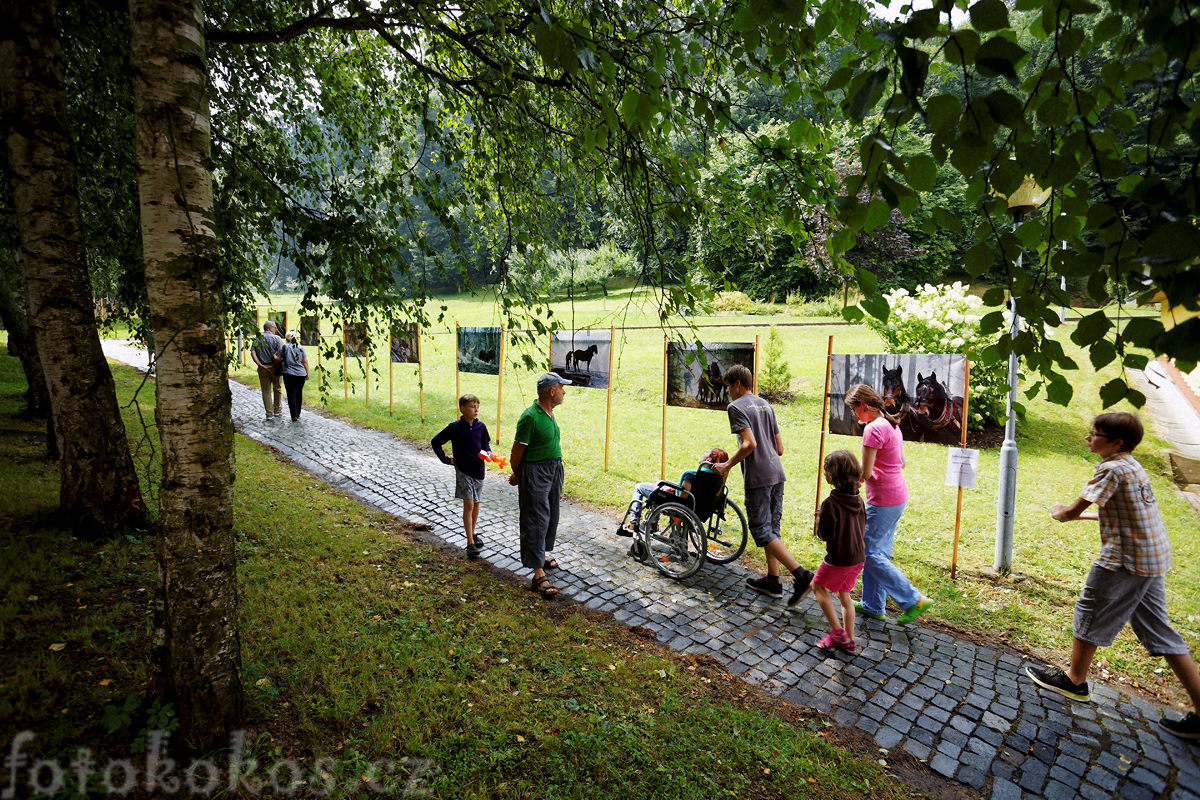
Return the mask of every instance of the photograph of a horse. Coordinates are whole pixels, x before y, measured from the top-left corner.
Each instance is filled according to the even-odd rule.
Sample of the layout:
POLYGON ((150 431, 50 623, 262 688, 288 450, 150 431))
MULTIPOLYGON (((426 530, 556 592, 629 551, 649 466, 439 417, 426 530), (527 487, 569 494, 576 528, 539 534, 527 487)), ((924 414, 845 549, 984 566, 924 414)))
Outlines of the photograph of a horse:
POLYGON ((269 309, 265 310, 261 309, 256 309, 256 327, 259 332, 267 320, 274 321, 277 327, 277 332, 280 337, 284 337, 288 329, 288 313, 284 311, 269 309))
POLYGON ((964 384, 966 358, 961 354, 845 354, 832 356, 830 387, 829 433, 861 436, 863 428, 844 401, 846 391, 855 384, 864 383, 876 389, 882 397, 886 414, 896 422, 905 440, 953 445, 961 442, 966 388, 964 384))
POLYGON ((668 346, 667 371, 667 401, 668 405, 724 410, 730 399, 721 378, 726 369, 735 364, 746 366, 753 374, 755 367, 755 345, 751 343, 736 343, 720 342, 684 343, 670 342, 668 346))
POLYGON ((417 363, 419 359, 418 355, 419 351, 418 346, 419 329, 417 323, 399 323, 392 326, 390 341, 390 359, 392 363, 417 363))
POLYGON ((300 344, 304 346, 320 346, 320 328, 318 316, 314 315, 312 316, 301 316, 299 332, 300 336, 300 344))
POLYGON ((500 327, 459 327, 458 332, 458 347, 457 354, 458 370, 462 372, 498 375, 500 370, 499 357, 500 353, 501 331, 500 327))
POLYGON ((609 384, 609 354, 611 346, 609 330, 597 331, 576 330, 556 332, 551 343, 551 371, 571 381, 574 385, 586 388, 607 388, 609 384))
POLYGON ((343 327, 345 354, 347 358, 360 358, 367 354, 367 349, 369 345, 369 334, 367 322, 346 322, 343 327))

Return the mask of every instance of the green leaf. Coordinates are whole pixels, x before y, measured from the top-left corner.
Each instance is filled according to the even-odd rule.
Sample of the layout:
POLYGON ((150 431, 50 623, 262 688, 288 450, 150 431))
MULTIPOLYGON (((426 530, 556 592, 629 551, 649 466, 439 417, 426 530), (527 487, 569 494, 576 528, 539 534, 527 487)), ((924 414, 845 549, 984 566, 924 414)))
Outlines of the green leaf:
POLYGON ((981 0, 970 7, 969 12, 972 25, 979 31, 990 31, 1008 27, 1009 22, 1007 8, 1002 0, 981 0))
POLYGON ((875 198, 870 201, 867 209, 867 213, 863 228, 864 232, 869 232, 886 225, 890 218, 891 214, 891 209, 888 204, 881 198, 875 198))
POLYGON ((885 298, 879 295, 865 297, 860 304, 864 310, 882 322, 886 322, 890 313, 890 308, 885 298))
POLYGON ((1098 371, 1108 367, 1116 358, 1117 354, 1115 348, 1107 339, 1102 339, 1092 344, 1089 350, 1089 358, 1094 369, 1098 371))
POLYGON ((825 85, 825 92, 831 92, 840 89, 848 83, 854 72, 850 67, 842 67, 835 71, 825 85))
POLYGON ((621 114, 627 126, 636 128, 638 121, 637 111, 639 99, 639 93, 636 88, 630 87, 625 91, 620 102, 621 114))
POLYGON ((944 49, 945 60, 951 64, 958 66, 969 66, 975 63, 976 54, 980 46, 980 38, 977 32, 967 29, 960 29, 950 35, 944 49))
POLYGON ((1068 112, 1068 104, 1061 99, 1052 96, 1038 104, 1035 112, 1038 120, 1048 127, 1057 127, 1066 123, 1068 112))
POLYGON ((841 312, 844 319, 849 322, 856 322, 861 321, 864 317, 863 309, 856 305, 844 306, 841 312))
POLYGON ((831 237, 829 241, 829 249, 836 254, 844 253, 853 248, 856 242, 854 229, 844 228, 831 237))
POLYGON ((1102 308, 1080 319, 1071 337, 1072 341, 1081 346, 1086 347, 1101 340, 1113 326, 1102 308))
POLYGON ((876 295, 878 291, 878 282, 877 277, 873 272, 861 268, 856 271, 856 275, 859 287, 865 295, 876 295))
POLYGON ((1116 378, 1106 383, 1100 390, 1100 397, 1104 408, 1109 408, 1124 399, 1128 391, 1128 387, 1122 379, 1116 378))
POLYGON ((912 157, 909 161, 905 175, 910 186, 917 191, 931 191, 935 188, 938 171, 937 163, 930 155, 922 153, 912 157))
POLYGON ((992 118, 1001 124, 1011 128, 1025 127, 1026 123, 1025 113, 1021 101, 1005 90, 999 89, 984 96, 984 101, 992 118))
POLYGON ((1051 373, 1048 377, 1048 381, 1046 388, 1047 397, 1050 402, 1063 406, 1068 406, 1073 396, 1073 388, 1070 382, 1066 380, 1063 376, 1057 373, 1051 373))
POLYGON ((984 242, 978 242, 967 251, 964 260, 964 268, 973 279, 982 275, 992 267, 995 261, 995 256, 989 245, 984 242))
POLYGON ((936 131, 948 128, 952 129, 957 123, 962 113, 962 105, 958 98, 951 94, 939 94, 929 99, 925 107, 927 122, 930 128, 936 131))
POLYGON ((1189 217, 1157 227, 1144 242, 1138 259, 1148 265, 1155 265, 1189 263, 1200 256, 1200 232, 1189 217))
POLYGON ((975 62, 981 75, 988 77, 1004 77, 1016 84, 1018 76, 1016 71, 1017 65, 1026 57, 1027 52, 1017 44, 1001 36, 994 36, 981 45, 975 55, 975 62))
POLYGON ((994 307, 1002 305, 1005 301, 1007 295, 1003 287, 994 286, 987 289, 983 294, 982 299, 985 305, 994 307))
POLYGON ((960 219, 947 209, 939 206, 935 208, 933 213, 934 219, 938 225, 960 235, 963 231, 963 227, 960 219))
POLYGON ((1145 354, 1139 353, 1126 353, 1123 360, 1124 366, 1131 369, 1142 370, 1147 366, 1149 359, 1145 354))
POLYGON ((1160 336, 1164 330, 1161 319, 1153 317, 1135 317, 1128 321, 1121 333, 1122 341, 1144 347, 1149 347, 1156 337, 1160 336))
POLYGON ((890 73, 886 67, 867 74, 854 91, 847 107, 847 112, 855 121, 861 121, 875 105, 881 97, 885 83, 890 73))

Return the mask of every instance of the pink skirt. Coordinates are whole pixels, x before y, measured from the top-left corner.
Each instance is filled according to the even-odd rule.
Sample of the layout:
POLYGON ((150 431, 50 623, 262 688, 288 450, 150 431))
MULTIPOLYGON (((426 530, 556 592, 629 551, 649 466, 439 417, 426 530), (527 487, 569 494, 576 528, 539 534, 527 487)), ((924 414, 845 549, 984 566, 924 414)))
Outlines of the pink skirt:
POLYGON ((864 566, 864 563, 848 566, 834 566, 823 560, 819 567, 812 582, 832 592, 848 592, 852 591, 864 566))

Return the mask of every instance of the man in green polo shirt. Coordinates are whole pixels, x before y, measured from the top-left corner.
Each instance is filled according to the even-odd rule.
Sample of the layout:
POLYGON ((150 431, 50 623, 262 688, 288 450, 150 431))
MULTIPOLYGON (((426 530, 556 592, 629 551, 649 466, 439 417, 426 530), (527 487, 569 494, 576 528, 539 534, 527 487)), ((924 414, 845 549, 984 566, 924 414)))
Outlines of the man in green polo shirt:
POLYGON ((553 415, 553 409, 564 401, 565 393, 563 386, 573 383, 552 372, 541 375, 537 382, 538 400, 523 412, 517 422, 510 459, 513 473, 508 482, 519 487, 520 529, 520 551, 523 566, 533 569, 532 589, 547 598, 556 596, 559 590, 549 584, 544 570, 558 568, 557 562, 545 555, 553 549, 559 517, 559 502, 564 479, 558 424, 553 415))

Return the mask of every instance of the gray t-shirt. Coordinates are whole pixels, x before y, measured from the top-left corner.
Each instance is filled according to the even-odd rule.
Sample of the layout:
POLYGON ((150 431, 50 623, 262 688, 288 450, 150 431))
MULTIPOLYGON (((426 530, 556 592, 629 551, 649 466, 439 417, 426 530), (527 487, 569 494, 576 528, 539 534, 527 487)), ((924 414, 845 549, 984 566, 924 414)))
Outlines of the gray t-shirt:
POLYGON ((280 354, 283 344, 283 339, 273 332, 263 331, 253 344, 253 351, 259 362, 268 367, 272 366, 276 354, 280 354))
POLYGON ((283 362, 282 360, 283 369, 282 374, 286 375, 303 377, 307 376, 307 371, 303 363, 306 354, 304 349, 300 344, 285 343, 282 352, 283 362))
POLYGON ((753 393, 747 393, 730 402, 727 409, 732 433, 739 434, 739 446, 741 442, 740 432, 748 428, 753 432, 757 447, 742 463, 745 489, 753 489, 783 483, 786 479, 782 463, 775 446, 775 439, 779 429, 773 409, 769 403, 753 393))

